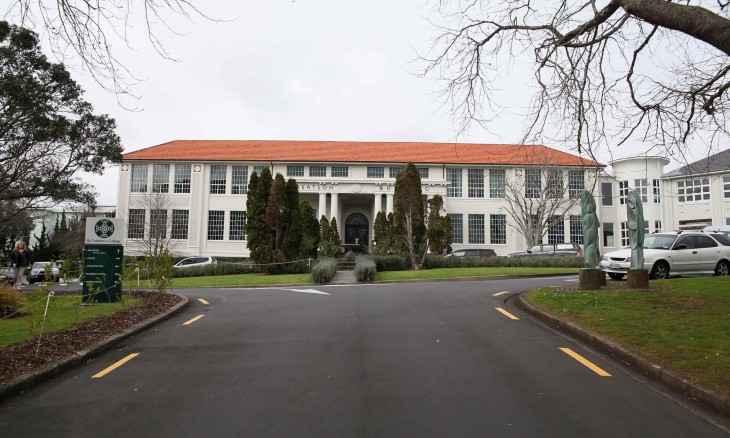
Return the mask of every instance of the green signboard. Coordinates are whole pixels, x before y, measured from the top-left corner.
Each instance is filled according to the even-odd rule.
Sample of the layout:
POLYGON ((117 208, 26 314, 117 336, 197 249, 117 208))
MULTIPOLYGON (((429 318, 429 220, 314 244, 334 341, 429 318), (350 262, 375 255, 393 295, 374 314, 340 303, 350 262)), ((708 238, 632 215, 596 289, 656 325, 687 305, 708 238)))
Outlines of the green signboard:
POLYGON ((122 241, 118 236, 122 234, 122 228, 119 219, 97 218, 87 218, 86 237, 86 242, 84 250, 83 293, 83 302, 98 302, 107 303, 116 302, 122 291, 121 280, 122 272, 123 250, 122 241))

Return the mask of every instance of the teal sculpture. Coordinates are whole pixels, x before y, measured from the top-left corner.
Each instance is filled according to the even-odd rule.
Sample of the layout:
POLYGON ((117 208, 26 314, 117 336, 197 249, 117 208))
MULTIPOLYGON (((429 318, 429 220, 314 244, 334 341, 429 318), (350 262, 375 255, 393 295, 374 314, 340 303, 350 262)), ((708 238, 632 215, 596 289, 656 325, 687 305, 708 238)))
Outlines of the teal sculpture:
POLYGON ((596 212, 596 204, 593 195, 588 191, 584 191, 582 195, 581 204, 581 217, 583 237, 584 253, 584 268, 595 269, 600 269, 600 257, 598 243, 598 229, 600 225, 599 219, 596 212))
POLYGON ((644 257, 643 248, 645 232, 644 221, 643 207, 640 195, 635 190, 629 190, 627 197, 627 204, 628 232, 631 251, 631 256, 630 269, 644 269, 644 257))

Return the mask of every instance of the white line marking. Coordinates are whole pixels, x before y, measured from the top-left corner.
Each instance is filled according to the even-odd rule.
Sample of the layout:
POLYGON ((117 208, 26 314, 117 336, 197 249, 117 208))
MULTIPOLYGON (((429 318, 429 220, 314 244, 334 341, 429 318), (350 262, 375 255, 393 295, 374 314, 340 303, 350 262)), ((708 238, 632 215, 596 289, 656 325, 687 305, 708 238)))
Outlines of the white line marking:
POLYGON ((279 288, 282 290, 293 291, 291 292, 306 293, 314 294, 331 295, 328 293, 324 292, 313 289, 297 289, 279 288))

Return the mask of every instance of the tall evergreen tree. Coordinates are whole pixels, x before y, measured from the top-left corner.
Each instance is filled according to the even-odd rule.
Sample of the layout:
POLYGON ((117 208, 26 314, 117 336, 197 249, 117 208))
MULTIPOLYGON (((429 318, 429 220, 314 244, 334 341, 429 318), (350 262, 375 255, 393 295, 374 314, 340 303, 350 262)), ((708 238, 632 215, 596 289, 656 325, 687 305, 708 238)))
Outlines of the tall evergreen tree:
POLYGON ((301 230, 301 240, 298 253, 297 258, 301 259, 308 258, 316 258, 320 240, 320 224, 314 216, 314 210, 306 200, 299 203, 299 216, 293 225, 301 230))
POLYGON ((55 259, 51 251, 50 241, 50 237, 47 232, 45 222, 43 222, 41 231, 40 235, 34 235, 36 242, 31 249, 33 256, 33 260, 50 260, 55 259))
POLYGON ((250 251, 250 256, 253 261, 258 264, 262 264, 271 263, 274 244, 272 231, 266 223, 265 218, 272 182, 271 174, 268 168, 264 169, 259 177, 256 172, 252 173, 249 184, 247 203, 247 223, 246 227, 247 237, 247 245, 250 251))
POLYGON ((374 255, 384 255, 388 254, 389 247, 388 242, 388 223, 386 214, 382 211, 379 211, 374 221, 373 234, 374 245, 373 252, 374 255))
POLYGON ((434 254, 442 254, 450 249, 452 238, 450 217, 444 214, 444 199, 439 195, 435 195, 428 201, 429 207, 428 221, 426 235, 428 239, 428 244, 430 252, 434 254))
POLYGON ((339 233, 338 229, 338 225, 335 217, 332 217, 330 224, 330 242, 334 245, 335 249, 335 256, 339 249, 342 243, 339 233))
POLYGON ((289 179, 285 186, 284 209, 285 228, 284 239, 282 248, 287 260, 294 260, 299 258, 303 233, 303 221, 307 219, 302 217, 300 208, 299 199, 298 185, 295 179, 289 179))
POLYGON ((336 247, 332 243, 332 233, 330 223, 327 219, 326 216, 322 215, 319 222, 320 237, 319 248, 319 255, 329 257, 333 257, 336 253, 336 247))
MULTIPOLYGON (((288 228, 288 221, 286 207, 286 184, 282 175, 278 172, 272 184, 270 194, 266 208, 265 218, 265 222, 273 236, 272 260, 277 263, 285 262, 286 258, 284 244, 288 228)), ((271 266, 270 272, 279 272, 281 265, 271 266)))
POLYGON ((402 237, 407 257, 413 269, 420 269, 423 265, 427 248, 426 229, 424 221, 424 205, 422 196, 420 175, 415 165, 409 162, 397 176, 394 191, 394 213, 396 224, 404 230, 402 237))

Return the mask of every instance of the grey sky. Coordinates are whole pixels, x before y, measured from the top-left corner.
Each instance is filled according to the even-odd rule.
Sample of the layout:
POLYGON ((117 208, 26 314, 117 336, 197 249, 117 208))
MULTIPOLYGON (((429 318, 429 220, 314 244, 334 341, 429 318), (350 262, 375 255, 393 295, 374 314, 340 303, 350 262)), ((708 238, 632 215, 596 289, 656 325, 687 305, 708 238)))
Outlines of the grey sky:
MULTIPOLYGON (((182 22, 176 28, 185 34, 161 33, 165 47, 179 62, 163 60, 144 38, 144 28, 138 24, 131 28, 132 50, 118 42, 115 53, 132 72, 142 79, 131 89, 140 99, 121 98, 123 105, 141 109, 132 112, 121 108, 115 96, 103 90, 84 72, 76 70, 73 75, 86 91, 86 97, 100 113, 107 113, 114 117, 126 152, 177 139, 243 139, 468 142, 491 143, 515 143, 520 142, 524 120, 520 116, 529 101, 530 69, 516 66, 500 93, 501 102, 506 105, 503 115, 486 129, 475 125, 468 134, 457 137, 456 126, 437 96, 439 85, 433 78, 420 78, 415 75, 426 65, 417 61, 417 53, 426 53, 436 32, 426 18, 437 20, 433 7, 422 0, 347 2, 328 0, 282 0, 225 2, 220 0, 197 2, 209 16, 231 21, 213 22, 197 17, 194 24, 182 22)), ((84 176, 97 187, 99 205, 116 204, 117 170, 113 167, 103 176, 84 176)), ((598 156, 606 163, 610 156, 598 156)), ((562 145, 546 144, 564 150, 562 145)))

